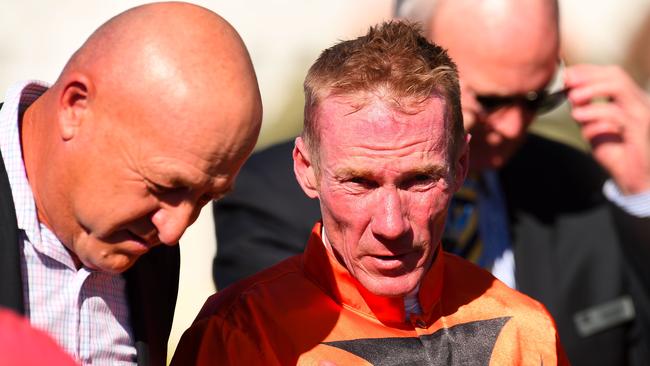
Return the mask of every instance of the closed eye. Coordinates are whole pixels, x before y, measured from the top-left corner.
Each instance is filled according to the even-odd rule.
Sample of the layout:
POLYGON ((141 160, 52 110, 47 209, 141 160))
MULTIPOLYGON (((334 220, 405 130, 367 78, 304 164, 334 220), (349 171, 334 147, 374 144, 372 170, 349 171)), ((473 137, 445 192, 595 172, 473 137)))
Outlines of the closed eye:
POLYGON ((189 187, 183 186, 170 185, 157 183, 150 180, 146 179, 146 183, 147 189, 151 194, 157 197, 157 199, 172 202, 176 202, 184 197, 190 189, 189 187))
POLYGON ((430 187, 434 185, 441 178, 437 175, 427 174, 416 174, 404 180, 401 185, 401 188, 405 190, 416 189, 425 189, 430 187))
POLYGON ((159 195, 182 191, 183 190, 187 188, 183 187, 171 187, 165 186, 151 182, 148 182, 148 189, 154 194, 159 195))
POLYGON ((372 189, 378 187, 378 183, 366 178, 360 177, 353 177, 348 179, 347 178, 346 182, 351 183, 360 187, 367 189, 372 189))

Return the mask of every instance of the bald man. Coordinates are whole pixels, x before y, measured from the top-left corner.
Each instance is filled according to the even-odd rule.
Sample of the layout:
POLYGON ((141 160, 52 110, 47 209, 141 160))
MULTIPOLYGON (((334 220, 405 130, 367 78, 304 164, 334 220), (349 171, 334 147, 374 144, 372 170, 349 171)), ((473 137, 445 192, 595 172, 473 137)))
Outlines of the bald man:
POLYGON ((261 120, 261 103, 256 78, 246 49, 235 30, 222 18, 207 9, 184 3, 159 3, 137 7, 116 16, 96 30, 69 61, 53 86, 32 80, 16 84, 7 94, 0 115, 2 165, 0 169, 1 211, 0 304, 27 315, 33 325, 46 331, 81 364, 164 365, 178 286, 179 253, 176 245, 187 227, 195 221, 203 205, 229 192, 239 169, 256 142, 261 120))
MULTIPOLYGON (((650 228, 650 141, 650 101, 624 72, 615 68, 583 65, 562 69, 560 62, 557 2, 548 0, 511 1, 507 0, 441 0, 428 3, 432 11, 425 23, 430 39, 446 48, 457 63, 463 88, 463 114, 466 128, 471 134, 470 176, 480 184, 478 207, 478 236, 483 244, 477 260, 495 274, 521 291, 544 303, 557 321, 561 339, 573 365, 649 365, 648 291, 641 283, 643 272, 632 273, 627 262, 637 256, 624 257, 625 250, 648 243, 650 228), (579 124, 585 140, 591 144, 592 153, 588 155, 561 144, 526 132, 535 116, 563 100, 566 93, 573 108, 572 115, 579 124), (553 80, 562 79, 558 86, 553 80)), ((472 252, 466 248, 479 243, 450 237, 448 249, 463 254, 472 252)))

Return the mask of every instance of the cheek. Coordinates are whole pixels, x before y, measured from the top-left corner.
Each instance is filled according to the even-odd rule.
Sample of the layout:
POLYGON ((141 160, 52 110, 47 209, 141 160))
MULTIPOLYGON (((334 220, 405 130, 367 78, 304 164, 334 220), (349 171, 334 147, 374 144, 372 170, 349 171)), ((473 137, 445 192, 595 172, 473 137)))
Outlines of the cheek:
POLYGON ((105 182, 106 184, 90 185, 75 201, 75 208, 74 213, 78 222, 88 230, 100 235, 105 235, 128 223, 145 217, 155 209, 157 201, 146 189, 135 183, 127 183, 122 185, 105 182))
POLYGON ((352 194, 338 187, 332 187, 324 186, 319 195, 320 202, 324 209, 336 220, 342 222, 348 221, 353 222, 363 220, 363 216, 368 216, 372 208, 372 194, 360 195, 352 194))
POLYGON ((348 265, 353 256, 353 252, 368 227, 370 220, 370 211, 368 207, 367 199, 337 191, 331 190, 324 190, 320 197, 321 203, 322 218, 327 231, 328 238, 337 251, 343 255, 348 265))
POLYGON ((408 216, 412 226, 416 230, 426 230, 430 232, 441 231, 437 228, 443 226, 447 211, 448 203, 450 198, 450 194, 444 192, 436 191, 415 195, 409 199, 409 212, 408 216))

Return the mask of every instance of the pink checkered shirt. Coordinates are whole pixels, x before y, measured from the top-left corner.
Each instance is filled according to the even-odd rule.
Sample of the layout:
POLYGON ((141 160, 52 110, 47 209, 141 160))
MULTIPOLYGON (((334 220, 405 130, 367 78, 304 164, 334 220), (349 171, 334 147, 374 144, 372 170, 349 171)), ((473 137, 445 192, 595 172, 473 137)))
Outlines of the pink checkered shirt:
POLYGON ((21 264, 26 314, 34 326, 44 330, 54 337, 63 348, 82 364, 105 365, 135 365, 136 355, 129 316, 129 312, 125 290, 125 281, 121 275, 113 275, 83 268, 77 270, 71 256, 52 232, 38 221, 33 195, 27 178, 21 152, 18 115, 48 89, 48 85, 37 81, 26 81, 15 85, 8 91, 0 115, 0 148, 10 183, 18 226, 20 230, 19 243, 22 249, 21 264))

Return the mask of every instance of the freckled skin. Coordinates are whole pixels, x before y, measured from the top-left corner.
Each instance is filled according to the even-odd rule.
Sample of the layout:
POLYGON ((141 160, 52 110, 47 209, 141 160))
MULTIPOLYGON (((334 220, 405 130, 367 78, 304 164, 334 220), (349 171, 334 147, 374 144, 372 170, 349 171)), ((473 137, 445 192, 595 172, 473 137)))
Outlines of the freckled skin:
POLYGON ((449 200, 464 178, 467 164, 466 150, 454 164, 456 169, 451 169, 445 135, 449 132, 444 119, 444 102, 439 98, 430 98, 420 113, 409 115, 394 110, 380 99, 373 99, 363 108, 353 113, 350 101, 343 97, 331 97, 324 100, 318 110, 317 121, 321 135, 319 174, 315 174, 314 167, 300 159, 307 153, 300 137, 294 154, 298 179, 308 195, 319 198, 327 240, 340 261, 362 285, 375 294, 386 296, 402 296, 414 289, 429 268, 442 234, 449 200))

